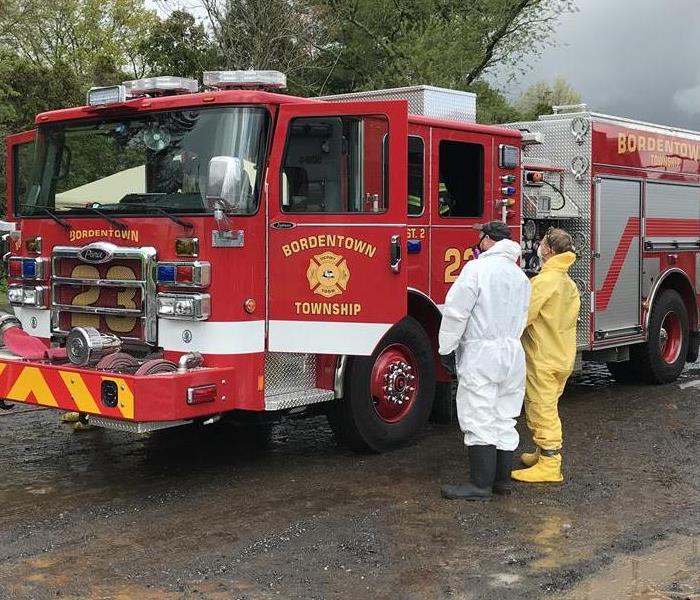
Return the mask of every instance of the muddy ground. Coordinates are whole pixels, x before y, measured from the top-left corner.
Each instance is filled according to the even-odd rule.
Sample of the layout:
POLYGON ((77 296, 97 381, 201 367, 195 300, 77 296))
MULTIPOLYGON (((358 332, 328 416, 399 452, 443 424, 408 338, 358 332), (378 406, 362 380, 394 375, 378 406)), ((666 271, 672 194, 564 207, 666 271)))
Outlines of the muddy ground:
POLYGON ((518 486, 514 496, 479 505, 441 500, 438 486, 464 477, 466 462, 460 436, 454 426, 431 426, 413 447, 378 456, 361 456, 337 447, 323 417, 277 424, 269 443, 252 444, 232 425, 177 430, 139 437, 103 430, 74 432, 51 410, 1 413, 2 457, 0 469, 0 598, 218 599, 323 598, 433 599, 568 598, 700 598, 700 369, 689 369, 678 383, 662 387, 619 386, 599 366, 571 385, 561 403, 566 439, 565 484, 559 487, 518 486))

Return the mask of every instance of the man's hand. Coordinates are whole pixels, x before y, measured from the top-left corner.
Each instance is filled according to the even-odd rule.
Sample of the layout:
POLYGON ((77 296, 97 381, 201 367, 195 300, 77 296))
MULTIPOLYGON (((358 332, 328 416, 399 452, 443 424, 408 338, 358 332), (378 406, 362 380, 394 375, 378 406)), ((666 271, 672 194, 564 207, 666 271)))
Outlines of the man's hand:
POLYGON ((456 360, 455 353, 453 352, 446 355, 440 355, 440 360, 442 365, 445 369, 452 377, 456 377, 456 360))

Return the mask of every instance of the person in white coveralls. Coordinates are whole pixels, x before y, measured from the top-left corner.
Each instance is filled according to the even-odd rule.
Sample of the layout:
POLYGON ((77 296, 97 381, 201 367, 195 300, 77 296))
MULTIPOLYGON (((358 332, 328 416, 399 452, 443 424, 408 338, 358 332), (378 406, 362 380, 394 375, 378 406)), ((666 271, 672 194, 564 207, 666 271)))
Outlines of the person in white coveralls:
POLYGON ((515 425, 523 404, 525 385, 525 357, 520 338, 526 325, 531 284, 517 263, 521 255, 521 245, 511 240, 510 228, 500 220, 474 226, 481 231, 478 259, 468 262, 447 294, 439 336, 439 352, 446 369, 457 375, 458 385, 456 401, 459 422, 468 451, 470 482, 462 485, 443 485, 441 491, 444 498, 488 501, 494 493, 506 494, 511 492, 510 474, 514 452, 520 440, 515 425))

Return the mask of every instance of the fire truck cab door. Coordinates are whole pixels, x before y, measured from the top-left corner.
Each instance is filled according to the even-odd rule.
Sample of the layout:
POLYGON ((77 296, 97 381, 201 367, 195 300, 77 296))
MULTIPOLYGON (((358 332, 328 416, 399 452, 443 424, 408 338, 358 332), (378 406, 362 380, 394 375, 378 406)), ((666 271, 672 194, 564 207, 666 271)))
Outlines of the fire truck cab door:
POLYGON ((6 138, 6 195, 7 203, 5 207, 5 219, 13 220, 15 212, 15 206, 19 203, 23 202, 28 188, 32 165, 36 131, 32 130, 22 133, 11 135, 6 138))
POLYGON ((267 261, 268 287, 268 326, 267 347, 269 351, 329 354, 370 355, 385 333, 407 314, 407 270, 405 265, 407 176, 407 105, 405 101, 380 102, 307 103, 282 105, 278 116, 267 179, 268 252, 267 261))

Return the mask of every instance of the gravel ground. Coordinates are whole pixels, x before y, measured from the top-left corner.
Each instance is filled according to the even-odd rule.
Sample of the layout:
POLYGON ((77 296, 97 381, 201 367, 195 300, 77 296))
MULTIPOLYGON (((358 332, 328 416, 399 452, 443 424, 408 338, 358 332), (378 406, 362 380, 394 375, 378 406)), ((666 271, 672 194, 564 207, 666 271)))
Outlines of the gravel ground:
MULTIPOLYGON (((573 380, 560 404, 565 430, 565 483, 560 486, 518 486, 512 497, 477 505, 440 499, 439 485, 466 477, 466 456, 456 426, 431 426, 414 446, 382 455, 357 455, 336 446, 324 418, 283 421, 265 438, 226 424, 138 436, 97 429, 77 432, 59 422, 59 413, 26 407, 0 414, 3 454, 0 470, 0 598, 218 599, 321 598, 433 599, 520 598, 700 598, 700 403, 700 365, 692 365, 675 384, 660 387, 620 386, 611 381, 604 367, 588 365, 587 374, 573 380)), ((523 449, 529 438, 523 430, 523 449)))

